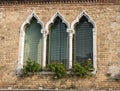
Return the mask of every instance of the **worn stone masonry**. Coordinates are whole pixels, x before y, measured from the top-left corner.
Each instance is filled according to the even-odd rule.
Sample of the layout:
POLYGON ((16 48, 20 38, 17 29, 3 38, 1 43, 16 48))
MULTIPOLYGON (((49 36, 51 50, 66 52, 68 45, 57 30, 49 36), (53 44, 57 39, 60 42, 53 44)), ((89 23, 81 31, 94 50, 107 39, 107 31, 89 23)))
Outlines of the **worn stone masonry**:
POLYGON ((83 88, 105 89, 110 89, 108 88, 116 89, 120 89, 120 80, 119 82, 120 76, 120 5, 98 5, 91 5, 71 4, 37 4, 29 5, 19 4, 17 5, 1 5, 0 8, 0 89, 5 89, 9 87, 11 87, 15 89, 18 88, 29 88, 33 89, 41 87, 44 88, 71 88, 73 87, 78 89, 83 88), (28 77, 23 78, 19 78, 16 74, 17 67, 18 63, 18 58, 19 40, 20 32, 19 34, 20 28, 21 26, 27 17, 31 14, 33 10, 45 25, 54 14, 58 11, 59 11, 66 20, 71 24, 76 18, 78 16, 83 12, 81 11, 86 11, 89 16, 95 21, 97 28, 97 73, 92 77, 82 79, 78 77, 74 77, 66 78, 58 80, 54 80, 51 75, 36 75, 28 77))

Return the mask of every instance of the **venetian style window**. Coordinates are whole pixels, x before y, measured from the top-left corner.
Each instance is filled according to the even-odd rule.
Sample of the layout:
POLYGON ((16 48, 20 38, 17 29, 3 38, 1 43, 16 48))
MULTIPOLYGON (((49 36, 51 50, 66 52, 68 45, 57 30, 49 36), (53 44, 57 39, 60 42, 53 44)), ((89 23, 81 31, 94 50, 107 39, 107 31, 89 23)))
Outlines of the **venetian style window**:
POLYGON ((61 19, 57 16, 55 20, 54 21, 54 22, 51 26, 49 32, 48 43, 47 41, 48 45, 48 50, 47 48, 48 52, 48 54, 47 58, 48 56, 47 60, 48 58, 48 63, 50 63, 54 61, 56 61, 62 63, 67 66, 68 57, 67 54, 68 50, 68 46, 67 42, 68 40, 67 35, 67 31, 66 33, 67 28, 66 24, 63 23, 61 19))
POLYGON ((29 58, 35 61, 36 61, 41 64, 42 58, 42 37, 41 30, 42 28, 40 24, 36 22, 38 21, 33 17, 30 22, 30 23, 27 27, 25 31, 25 35, 24 46, 24 62, 29 58))
POLYGON ((96 42, 97 38, 96 25, 92 19, 88 16, 86 12, 81 13, 81 15, 76 18, 71 24, 71 28, 69 24, 66 20, 65 20, 63 16, 58 12, 48 21, 45 27, 44 26, 44 25, 35 13, 33 12, 26 20, 22 25, 20 31, 19 55, 18 60, 18 73, 20 73, 22 68, 23 68, 23 63, 29 58, 33 60, 38 62, 42 67, 44 69, 46 66, 46 64, 50 64, 54 61, 58 62, 59 63, 63 63, 68 69, 72 69, 73 64, 76 62, 83 64, 83 63, 89 59, 90 59, 95 69, 92 73, 96 73, 97 69, 97 58, 96 60, 97 52, 96 42))
POLYGON ((92 62, 93 60, 93 30, 92 32, 93 28, 93 26, 89 21, 88 23, 88 19, 83 15, 77 24, 76 23, 75 30, 75 34, 73 40, 73 56, 74 62, 78 62, 82 64, 82 62, 83 64, 86 60, 91 59, 92 62))

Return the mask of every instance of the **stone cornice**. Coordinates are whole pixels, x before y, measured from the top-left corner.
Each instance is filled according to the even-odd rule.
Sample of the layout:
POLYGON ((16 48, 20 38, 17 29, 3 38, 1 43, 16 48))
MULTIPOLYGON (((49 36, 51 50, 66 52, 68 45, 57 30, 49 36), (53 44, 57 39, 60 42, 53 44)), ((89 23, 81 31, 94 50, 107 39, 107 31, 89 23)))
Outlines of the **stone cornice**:
POLYGON ((77 3, 89 5, 99 4, 103 5, 101 4, 107 4, 105 5, 110 4, 114 4, 115 5, 120 4, 120 1, 118 0, 0 0, 0 5, 13 5, 26 4, 30 5, 33 4, 53 4, 58 3, 59 4, 60 3, 65 4, 63 3, 67 4, 72 3, 70 4, 74 3, 77 3))

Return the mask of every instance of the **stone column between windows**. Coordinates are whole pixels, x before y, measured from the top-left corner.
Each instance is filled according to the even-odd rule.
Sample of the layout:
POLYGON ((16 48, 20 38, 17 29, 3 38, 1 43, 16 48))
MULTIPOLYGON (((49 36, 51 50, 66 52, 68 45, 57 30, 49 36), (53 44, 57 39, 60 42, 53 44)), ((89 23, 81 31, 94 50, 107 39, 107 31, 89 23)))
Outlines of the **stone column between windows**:
POLYGON ((96 33, 95 29, 93 29, 93 66, 95 70, 91 73, 96 74, 97 70, 97 36, 96 38, 97 34, 97 31, 96 33))
POLYGON ((18 62, 17 75, 23 74, 22 73, 21 69, 23 68, 23 63, 24 49, 24 42, 25 32, 24 31, 20 31, 20 35, 19 48, 19 53, 18 62))
POLYGON ((47 31, 44 30, 42 31, 43 35, 43 52, 42 65, 43 70, 46 66, 46 47, 47 35, 47 31))
POLYGON ((73 36, 73 32, 70 28, 68 31, 69 34, 68 37, 69 38, 68 41, 69 39, 68 44, 69 44, 68 55, 69 59, 68 57, 69 65, 69 69, 72 69, 72 42, 73 36))

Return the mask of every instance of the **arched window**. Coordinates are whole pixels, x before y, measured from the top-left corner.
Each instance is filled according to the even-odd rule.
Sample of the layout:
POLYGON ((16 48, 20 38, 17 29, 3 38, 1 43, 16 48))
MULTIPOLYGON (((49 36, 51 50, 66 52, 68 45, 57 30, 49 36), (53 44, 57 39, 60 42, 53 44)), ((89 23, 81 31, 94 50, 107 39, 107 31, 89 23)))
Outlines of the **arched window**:
POLYGON ((54 21, 54 22, 51 26, 49 30, 49 38, 48 39, 49 43, 47 44, 49 44, 48 48, 49 52, 48 50, 48 57, 47 55, 48 59, 48 63, 50 63, 54 61, 55 61, 65 64, 63 65, 67 65, 68 58, 67 54, 68 56, 67 52, 68 54, 68 50, 67 47, 68 49, 67 42, 67 31, 66 33, 67 28, 66 24, 63 23, 60 17, 57 16, 54 21))
POLYGON ((42 28, 40 24, 36 22, 38 21, 33 17, 30 22, 30 23, 25 30, 25 34, 24 47, 24 62, 29 58, 35 61, 36 61, 41 64, 42 58, 42 37, 41 30, 42 28))
POLYGON ((88 23, 88 18, 87 20, 86 16, 83 15, 77 24, 76 23, 75 29, 75 33, 73 41, 73 54, 74 54, 73 58, 75 62, 77 62, 81 63, 81 64, 85 62, 86 60, 91 59, 91 60, 93 64, 93 30, 92 32, 93 28, 93 26, 89 21, 88 23))

